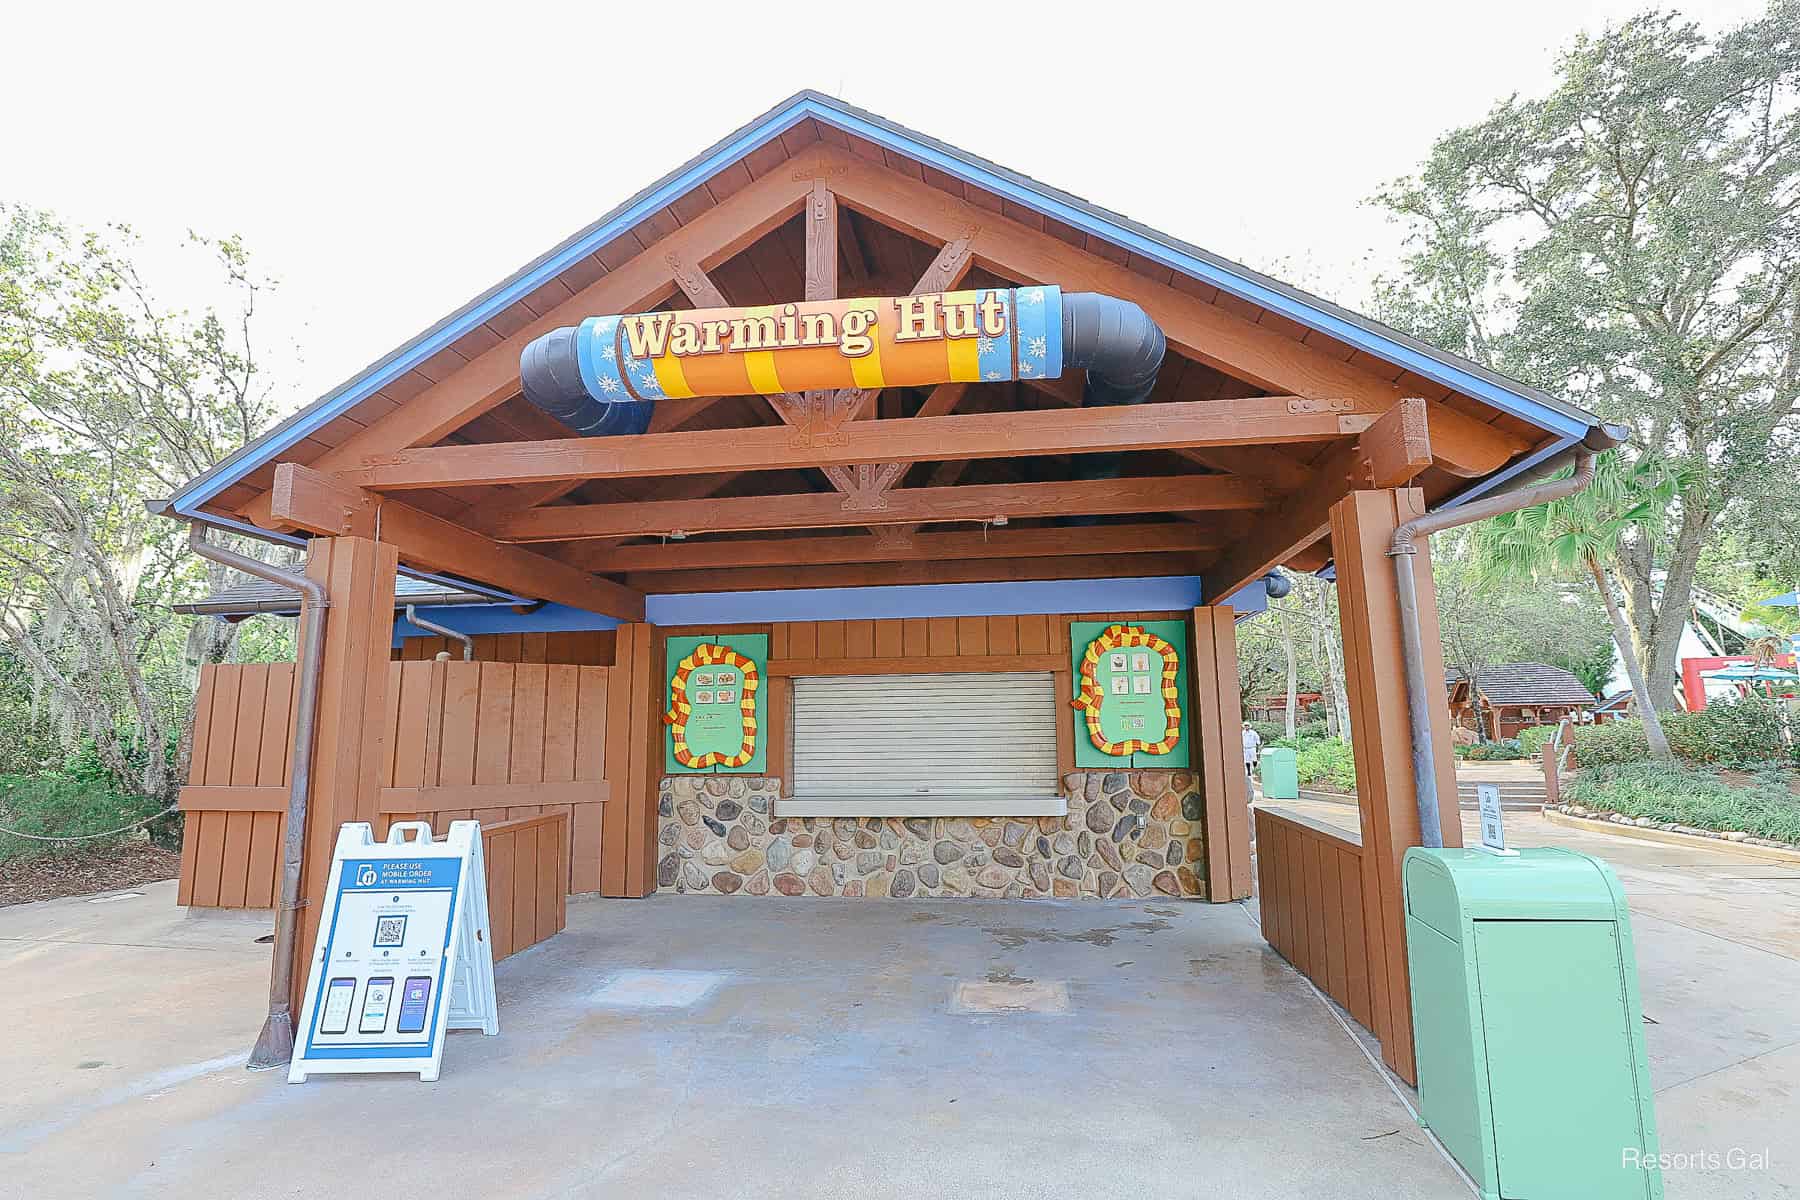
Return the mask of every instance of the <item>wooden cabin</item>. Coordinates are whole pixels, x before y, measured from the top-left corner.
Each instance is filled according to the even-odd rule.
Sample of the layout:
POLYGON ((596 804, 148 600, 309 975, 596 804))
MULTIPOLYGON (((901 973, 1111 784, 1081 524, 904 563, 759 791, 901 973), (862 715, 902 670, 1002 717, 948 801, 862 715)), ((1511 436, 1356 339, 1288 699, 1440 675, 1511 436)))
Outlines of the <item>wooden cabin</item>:
MULTIPOLYGON (((550 874, 557 895, 732 894, 751 904, 803 897, 1245 898, 1254 888, 1233 626, 1263 607, 1270 572, 1333 570, 1340 589, 1363 821, 1361 841, 1259 813, 1261 913, 1270 941, 1379 1035, 1390 1065, 1412 1074, 1398 863, 1418 835, 1390 538, 1403 520, 1509 487, 1569 458, 1602 428, 1580 409, 1079 198, 829 97, 804 91, 716 143, 182 488, 166 515, 308 547, 308 571, 331 595, 322 634, 325 660, 306 836, 307 945, 339 822, 559 819, 560 845, 508 863, 509 877, 550 874), (395 619, 396 573, 490 596, 495 604, 431 609, 434 622, 493 638, 466 664, 395 619), (605 635, 573 652, 568 632, 605 635)), ((204 681, 181 896, 189 904, 266 904, 286 801, 293 667, 212 668, 204 681)), ((1417 572, 1429 679, 1442 672, 1427 546, 1417 572)), ((1428 697, 1440 793, 1456 795, 1443 694, 1428 697)), ((1454 802, 1441 835, 1460 844, 1454 802)))
POLYGON ((1542 725, 1555 726, 1568 717, 1580 723, 1590 723, 1599 701, 1569 670, 1542 663, 1507 663, 1479 669, 1472 679, 1456 671, 1447 672, 1448 702, 1456 726, 1476 733, 1481 740, 1500 741, 1517 737, 1521 730, 1542 725))

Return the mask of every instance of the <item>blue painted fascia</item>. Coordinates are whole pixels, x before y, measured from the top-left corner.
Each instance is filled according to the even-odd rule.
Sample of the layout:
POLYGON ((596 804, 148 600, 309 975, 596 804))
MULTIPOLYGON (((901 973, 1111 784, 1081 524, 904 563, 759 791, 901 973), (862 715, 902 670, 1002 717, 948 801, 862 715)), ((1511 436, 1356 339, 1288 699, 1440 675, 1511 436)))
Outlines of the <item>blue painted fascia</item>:
MULTIPOLYGON (((419 616, 436 624, 470 635, 533 632, 558 632, 613 629, 621 623, 617 619, 554 603, 544 603, 522 614, 509 604, 473 605, 417 606, 419 616)), ((413 626, 401 612, 396 617, 393 629, 393 645, 398 646, 404 637, 437 637, 436 633, 413 626)))
POLYGON ((1033 210, 1127 248, 1141 256, 1206 282, 1560 435, 1578 438, 1589 428, 1577 418, 1414 349, 1210 261, 1195 256, 900 131, 843 109, 819 96, 804 93, 758 123, 737 133, 650 193, 641 196, 607 222, 561 248, 398 353, 341 386, 249 450, 240 461, 196 479, 174 498, 174 511, 191 518, 200 505, 489 319, 728 165, 809 117, 892 149, 1033 210))
MULTIPOLYGON (((1048 614, 1061 615, 1116 611, 1181 611, 1201 604, 1202 584, 1197 575, 993 583, 937 584, 650 595, 647 599, 647 622, 662 626, 759 624, 768 622, 1048 614)), ((428 620, 469 635, 613 629, 621 623, 616 619, 557 604, 545 604, 521 614, 509 606, 421 606, 418 612, 428 620)), ((1241 614, 1256 613, 1266 606, 1266 593, 1260 580, 1237 593, 1228 602, 1241 614)), ((406 637, 438 636, 409 624, 402 615, 395 620, 393 644, 406 637)))

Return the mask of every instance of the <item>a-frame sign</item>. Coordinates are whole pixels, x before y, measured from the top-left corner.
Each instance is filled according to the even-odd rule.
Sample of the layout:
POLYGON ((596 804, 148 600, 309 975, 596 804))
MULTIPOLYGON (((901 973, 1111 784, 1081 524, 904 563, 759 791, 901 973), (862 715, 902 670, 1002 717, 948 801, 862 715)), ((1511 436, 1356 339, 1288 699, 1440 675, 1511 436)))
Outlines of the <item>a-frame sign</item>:
POLYGON ((438 1079, 446 1029, 477 1028, 492 1036, 498 1028, 480 823, 457 820, 444 839, 433 841, 429 825, 422 822, 396 822, 384 842, 377 842, 368 823, 345 823, 339 832, 329 877, 327 909, 316 939, 296 1044, 288 1075, 290 1084, 324 1073, 417 1073, 422 1082, 438 1079))

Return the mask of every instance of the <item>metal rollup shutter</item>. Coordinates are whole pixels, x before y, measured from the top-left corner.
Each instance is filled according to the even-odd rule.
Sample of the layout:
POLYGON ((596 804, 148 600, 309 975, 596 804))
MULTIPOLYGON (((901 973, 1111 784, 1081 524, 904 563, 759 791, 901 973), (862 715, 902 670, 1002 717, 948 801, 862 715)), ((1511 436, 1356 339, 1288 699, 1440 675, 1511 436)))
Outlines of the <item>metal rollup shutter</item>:
POLYGON ((793 701, 794 792, 797 797, 967 798, 1054 796, 1058 791, 1056 724, 1060 716, 1054 677, 1050 672, 809 677, 795 678, 793 701))

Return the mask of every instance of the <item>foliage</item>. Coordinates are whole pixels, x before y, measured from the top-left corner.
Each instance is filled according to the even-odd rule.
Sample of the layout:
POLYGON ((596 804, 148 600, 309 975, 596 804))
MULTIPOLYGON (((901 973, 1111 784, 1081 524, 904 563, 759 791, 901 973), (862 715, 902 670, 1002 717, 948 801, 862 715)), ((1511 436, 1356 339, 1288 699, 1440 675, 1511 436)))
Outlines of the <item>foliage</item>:
POLYGON ((1501 663, 1536 662, 1557 666, 1575 673, 1591 691, 1598 691, 1611 669, 1613 645, 1605 611, 1590 593, 1562 578, 1508 575, 1490 570, 1478 556, 1476 533, 1465 532, 1434 539, 1432 562, 1445 664, 1466 677, 1501 663))
MULTIPOLYGON (((148 817, 165 806, 155 798, 118 792, 109 786, 106 778, 81 778, 66 772, 0 776, 0 825, 20 832, 42 836, 67 837, 109 831, 148 817)), ((63 846, 0 834, 0 864, 59 851, 63 846)), ((179 814, 153 823, 152 838, 166 845, 179 838, 179 814)), ((126 834, 75 845, 101 845, 122 840, 126 834)))
MULTIPOLYGON (((89 741, 114 791, 169 801, 180 773, 196 662, 222 660, 232 648, 233 626, 176 618, 168 605, 223 582, 223 573, 189 556, 180 525, 148 516, 144 500, 168 495, 264 428, 274 414, 258 372, 249 328, 260 286, 249 273, 244 249, 234 241, 198 241, 223 275, 228 311, 176 312, 159 305, 131 259, 136 245, 128 228, 81 234, 32 209, 0 205, 0 642, 22 668, 32 719, 65 740, 89 741)), ((18 705, 21 679, 0 679, 0 712, 18 705)))
POLYGON ((1712 38, 1671 12, 1648 12, 1573 43, 1558 61, 1557 82, 1547 95, 1503 99, 1483 120, 1443 136, 1417 174, 1388 186, 1375 200, 1409 231, 1410 253, 1400 278, 1383 282, 1376 309, 1388 322, 1505 373, 1572 398, 1631 428, 1635 454, 1668 463, 1681 487, 1662 504, 1667 521, 1639 523, 1617 548, 1634 637, 1658 709, 1671 707, 1677 646, 1702 550, 1722 519, 1749 530, 1776 519, 1794 523, 1792 485, 1800 452, 1800 82, 1800 0, 1774 0, 1763 15, 1712 38))
POLYGON ((1613 763, 1581 771, 1564 794, 1569 801, 1595 810, 1725 832, 1739 831, 1787 842, 1800 842, 1800 796, 1794 792, 1795 774, 1779 768, 1763 768, 1742 783, 1726 779, 1713 771, 1691 766, 1641 763, 1613 763))
POLYGON ((1479 743, 1458 748, 1459 757, 1472 761, 1516 761, 1526 757, 1517 739, 1506 739, 1501 741, 1479 743))
POLYGON ((1317 784, 1336 791, 1355 792, 1356 778, 1352 749, 1349 743, 1334 737, 1307 737, 1295 739, 1292 744, 1296 751, 1296 764, 1298 780, 1301 784, 1317 784))
POLYGON ((1543 748, 1555 736, 1558 726, 1554 725, 1539 725, 1521 730, 1516 740, 1524 757, 1536 759, 1540 756, 1543 748))
POLYGON ((1753 698, 1738 700, 1715 700, 1699 711, 1673 714, 1669 724, 1670 742, 1677 755, 1689 762, 1730 766, 1754 766, 1792 757, 1800 763, 1800 749, 1791 740, 1800 730, 1800 719, 1779 703, 1753 698))
POLYGON ((1573 739, 1573 760, 1580 768, 1649 761, 1650 755, 1641 720, 1633 717, 1613 721, 1575 727, 1573 739))
MULTIPOLYGON (((1664 720, 1670 745, 1676 757, 1691 763, 1739 767, 1754 767, 1789 759, 1800 765, 1800 717, 1776 702, 1752 699, 1735 702, 1715 701, 1700 711, 1670 713, 1664 720)), ((1574 761, 1582 768, 1646 761, 1650 756, 1641 721, 1634 718, 1575 728, 1574 761)))
POLYGON ((1252 720, 1243 723, 1248 727, 1254 729, 1263 740, 1264 745, 1272 744, 1285 738, 1285 726, 1284 722, 1252 720))
POLYGON ((1592 582, 1611 622, 1613 638, 1645 722, 1645 738, 1653 758, 1666 759, 1670 751, 1626 619, 1615 595, 1613 573, 1624 540, 1634 532, 1655 527, 1680 483, 1675 472, 1647 456, 1632 461, 1614 451, 1600 456, 1589 484, 1571 495, 1497 516, 1475 528, 1472 538, 1474 556, 1494 576, 1506 578, 1535 578, 1584 572, 1592 582))

